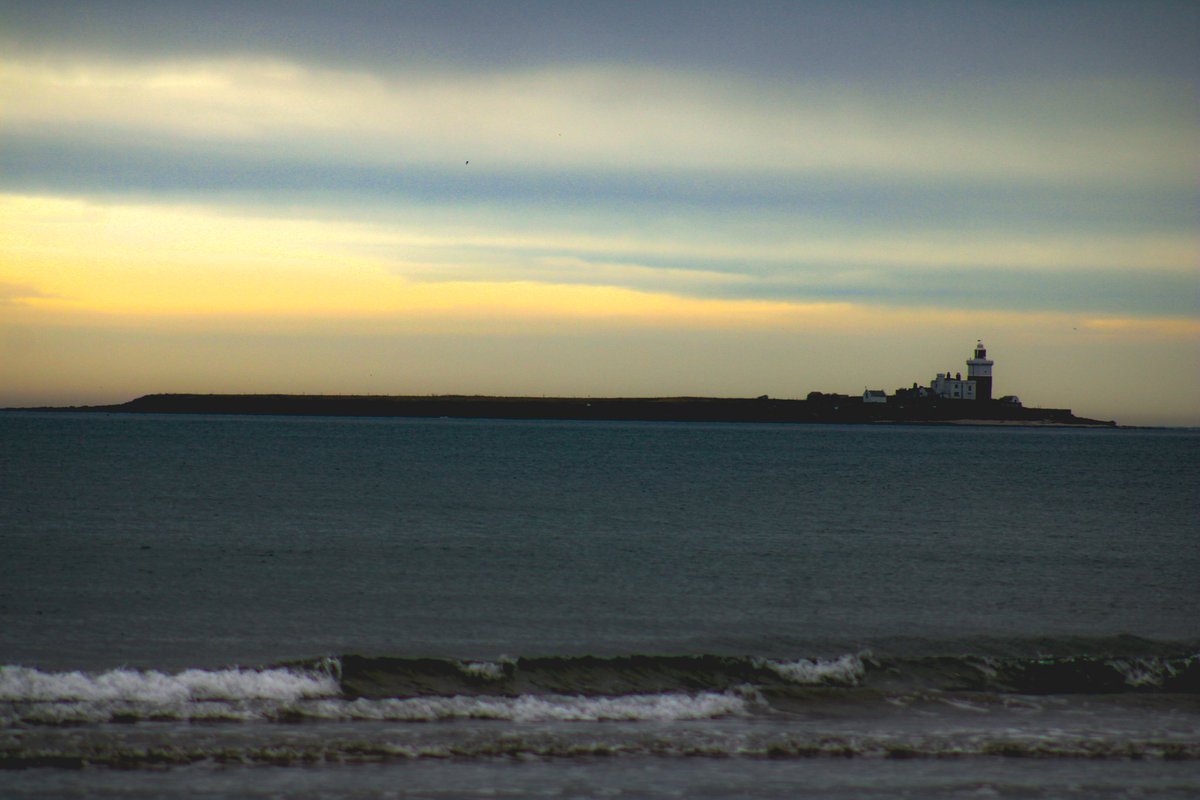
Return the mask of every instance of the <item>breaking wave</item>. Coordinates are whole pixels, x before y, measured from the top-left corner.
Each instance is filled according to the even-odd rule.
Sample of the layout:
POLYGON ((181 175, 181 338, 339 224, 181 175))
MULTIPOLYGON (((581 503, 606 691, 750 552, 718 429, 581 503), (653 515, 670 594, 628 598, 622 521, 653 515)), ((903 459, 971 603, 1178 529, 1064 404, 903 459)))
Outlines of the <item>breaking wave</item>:
POLYGON ((592 656, 503 658, 494 662, 345 655, 338 661, 342 690, 350 697, 381 698, 396 697, 501 695, 505 696, 556 695, 611 696, 681 692, 725 692, 744 687, 830 686, 843 687, 859 685, 867 671, 861 656, 849 654, 832 659, 771 660, 758 657, 633 655, 602 658, 592 656))
POLYGON ((761 665, 774 672, 788 681, 800 685, 858 685, 865 675, 866 668, 861 657, 854 655, 844 655, 838 658, 830 660, 814 659, 801 659, 793 661, 761 660, 761 665))
POLYGON ((896 698, 945 694, 963 695, 1200 694, 1200 655, 1103 657, 1005 658, 974 656, 880 658, 862 652, 825 659, 775 659, 705 655, 660 656, 500 658, 495 661, 347 656, 258 669, 192 669, 176 673, 119 669, 100 672, 46 672, 25 666, 0 666, 0 726, 81 724, 146 720, 229 721, 375 720, 405 722, 434 722, 460 719, 505 720, 513 722, 683 720, 793 712, 812 703, 889 702, 896 698))
POLYGON ((0 701, 52 702, 73 701, 93 702, 110 701, 141 702, 166 704, 186 701, 245 700, 271 700, 284 702, 311 698, 340 696, 338 681, 330 671, 277 668, 260 670, 237 669, 207 670, 193 669, 174 674, 152 671, 121 669, 92 674, 77 671, 50 673, 19 666, 0 666, 0 701))
POLYGON ((415 659, 346 655, 337 662, 342 691, 349 697, 379 698, 429 696, 490 695, 517 696, 550 694, 596 696, 708 691, 725 692, 748 686, 769 694, 784 694, 804 689, 869 689, 881 691, 978 691, 1025 694, 1078 694, 1139 692, 1200 693, 1200 654, 1128 656, 1090 655, 1022 658, 974 655, 906 657, 878 657, 866 652, 829 658, 788 660, 708 655, 662 656, 636 655, 603 658, 590 656, 501 659, 495 662, 463 662, 447 659, 415 659))
POLYGON ((827 658, 770 659, 756 656, 554 656, 476 660, 342 656, 262 668, 190 669, 175 673, 127 669, 51 672, 23 666, 0 667, 0 769, 103 767, 150 770, 185 764, 346 764, 430 759, 515 760, 635 756, 645 758, 979 758, 1200 760, 1200 744, 1193 722, 1200 710, 1200 656, 1194 654, 1088 655, 1033 658, 982 656, 879 657, 864 651, 827 658))

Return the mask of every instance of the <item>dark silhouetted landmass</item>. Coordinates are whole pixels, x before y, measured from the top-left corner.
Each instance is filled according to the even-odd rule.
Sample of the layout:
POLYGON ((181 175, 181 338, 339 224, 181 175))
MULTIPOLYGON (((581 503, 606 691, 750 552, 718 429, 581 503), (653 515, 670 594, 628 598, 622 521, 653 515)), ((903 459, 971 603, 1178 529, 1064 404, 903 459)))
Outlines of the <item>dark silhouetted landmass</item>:
POLYGON ((1116 422, 1077 417, 1068 409, 1029 408, 1003 401, 966 401, 924 398, 907 402, 865 403, 861 397, 813 393, 806 400, 761 398, 544 398, 477 396, 414 396, 163 394, 147 395, 119 405, 24 410, 62 410, 117 413, 280 415, 383 417, 705 422, 812 423, 928 423, 1090 426, 1114 427, 1116 422))

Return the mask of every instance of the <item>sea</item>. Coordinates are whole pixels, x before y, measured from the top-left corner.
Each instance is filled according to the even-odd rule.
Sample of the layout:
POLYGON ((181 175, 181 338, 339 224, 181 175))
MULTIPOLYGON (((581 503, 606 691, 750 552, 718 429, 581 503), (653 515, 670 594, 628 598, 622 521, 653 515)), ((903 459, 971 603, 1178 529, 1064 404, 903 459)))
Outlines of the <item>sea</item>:
POLYGON ((0 412, 0 796, 7 798, 1057 798, 1200 797, 1200 429, 1082 429, 928 425, 793 425, 156 415, 0 412))

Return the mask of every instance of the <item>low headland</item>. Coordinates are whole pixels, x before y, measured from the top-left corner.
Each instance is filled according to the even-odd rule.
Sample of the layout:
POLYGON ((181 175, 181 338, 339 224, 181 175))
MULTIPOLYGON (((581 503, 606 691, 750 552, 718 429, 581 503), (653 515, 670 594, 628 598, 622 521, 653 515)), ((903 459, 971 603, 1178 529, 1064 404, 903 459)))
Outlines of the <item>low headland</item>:
POLYGON ((940 398, 889 399, 886 403, 865 402, 862 397, 812 392, 806 399, 675 397, 649 398, 510 397, 449 395, 433 396, 247 394, 149 394, 122 404, 28 409, 21 410, 154 414, 211 414, 497 419, 546 420, 801 423, 876 423, 1115 427, 1117 423, 1075 416, 1070 409, 1032 408, 1001 400, 952 400, 940 398))
POLYGON ((690 422, 957 424, 1039 426, 1116 427, 1116 422, 1077 417, 1070 409, 1025 407, 1015 394, 992 399, 994 363, 980 339, 966 362, 968 374, 941 372, 926 387, 916 383, 893 392, 865 389, 861 396, 810 392, 805 399, 678 397, 618 398, 465 396, 461 395, 423 396, 255 394, 149 394, 119 405, 74 407, 70 409, 24 409, 122 413, 279 415, 383 417, 690 422))

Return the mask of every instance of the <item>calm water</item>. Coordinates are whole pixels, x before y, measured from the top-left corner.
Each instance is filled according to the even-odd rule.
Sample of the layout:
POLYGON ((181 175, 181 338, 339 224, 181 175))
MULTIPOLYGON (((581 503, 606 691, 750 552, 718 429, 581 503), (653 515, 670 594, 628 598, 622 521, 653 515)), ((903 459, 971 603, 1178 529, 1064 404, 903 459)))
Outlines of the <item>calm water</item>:
POLYGON ((36 414, 0 413, 0 665, 0 766, 0 792, 20 796, 542 796, 949 796, 988 790, 1020 796, 1191 795, 1200 789, 1200 431, 580 423, 36 414))

